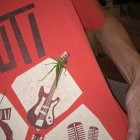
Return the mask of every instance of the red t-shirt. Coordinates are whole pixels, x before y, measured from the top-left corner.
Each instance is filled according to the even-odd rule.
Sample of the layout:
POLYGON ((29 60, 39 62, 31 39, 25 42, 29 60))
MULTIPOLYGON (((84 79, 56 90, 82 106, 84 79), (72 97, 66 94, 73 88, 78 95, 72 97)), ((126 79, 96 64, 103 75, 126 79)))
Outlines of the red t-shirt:
POLYGON ((22 139, 35 139, 42 137, 46 140, 70 140, 77 139, 82 140, 90 138, 91 139, 110 139, 121 140, 125 139, 125 135, 127 129, 126 125, 127 121, 126 117, 112 96, 100 70, 87 40, 83 27, 93 31, 100 29, 103 25, 104 21, 103 13, 101 12, 97 1, 87 0, 58 0, 46 0, 39 1, 37 0, 32 0, 16 1, 4 0, 0 2, 1 7, 0 12, 0 72, 0 98, 3 99, 0 105, 0 134, 2 139, 8 138, 17 140, 22 139), (59 70, 55 66, 61 54, 65 51, 69 53, 67 64, 67 69, 62 71, 57 87, 54 85, 57 71, 59 70))
POLYGON ((84 28, 92 31, 95 31, 99 29, 103 26, 104 21, 104 17, 103 13, 100 8, 99 3, 98 4, 97 0, 72 0, 73 4, 78 15, 84 28))

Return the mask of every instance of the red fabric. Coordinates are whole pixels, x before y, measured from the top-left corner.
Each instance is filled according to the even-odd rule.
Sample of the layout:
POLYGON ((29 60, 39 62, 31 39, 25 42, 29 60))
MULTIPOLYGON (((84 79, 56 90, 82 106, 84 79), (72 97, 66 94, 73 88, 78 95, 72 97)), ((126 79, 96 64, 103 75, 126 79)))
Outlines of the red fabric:
POLYGON ((72 0, 75 8, 83 25, 84 27, 85 28, 92 31, 95 31, 99 29, 103 26, 104 21, 104 17, 103 13, 100 8, 99 3, 98 4, 97 0, 72 0))
MULTIPOLYGON (((35 7, 31 9, 21 13, 15 17, 24 41, 26 45, 27 50, 31 59, 31 62, 27 64, 24 59, 28 59, 26 56, 23 60, 22 50, 18 47, 22 44, 18 44, 9 19, 0 22, 0 28, 5 27, 9 40, 11 49, 15 60, 15 66, 11 69, 6 68, 6 71, 0 73, 0 92, 4 93, 6 89, 6 96, 10 102, 16 110, 20 115, 20 117, 24 120, 28 127, 27 131, 26 140, 31 139, 32 135, 36 132, 41 134, 42 136, 47 135, 54 129, 61 124, 61 122, 69 117, 73 111, 83 104, 94 114, 97 116, 109 133, 114 140, 124 140, 126 135, 127 126, 127 119, 125 115, 116 102, 112 96, 94 56, 88 42, 84 31, 80 21, 79 17, 86 28, 93 30, 97 30, 102 26, 103 22, 103 16, 96 4, 89 5, 90 9, 89 11, 86 10, 81 14, 82 10, 81 6, 85 5, 85 9, 88 9, 88 4, 92 1, 84 0, 79 0, 83 4, 78 6, 77 0, 73 1, 75 8, 73 6, 72 2, 68 0, 47 0, 37 1, 39 0, 27 0, 21 1, 13 0, 11 4, 11 0, 4 0, 0 2, 1 7, 0 12, 0 18, 7 13, 20 8, 26 5, 33 3, 35 7), (34 101, 38 101, 38 95, 39 87, 34 93, 34 89, 41 86, 38 84, 30 87, 34 82, 38 83, 39 79, 33 80, 31 79, 39 75, 38 70, 34 71, 37 73, 31 73, 31 77, 20 81, 19 88, 28 82, 28 85, 19 93, 16 92, 14 88, 13 83, 26 74, 31 70, 40 64, 45 60, 49 58, 57 58, 65 51, 70 53, 68 61, 67 70, 71 75, 75 82, 81 89, 82 93, 79 97, 67 110, 60 114, 60 116, 56 118, 54 124, 47 129, 43 129, 37 132, 27 119, 27 115, 28 109, 26 105, 29 104, 30 108, 32 107, 33 97, 37 97, 34 101), (39 57, 37 50, 34 38, 36 36, 37 32, 33 35, 29 21, 28 15, 33 13, 36 21, 45 54, 39 57), (87 17, 91 20, 85 21, 87 20, 85 16, 86 11, 88 16, 93 7, 94 12, 93 16, 94 22, 92 22, 92 15, 87 17), (28 86, 32 89, 27 96, 26 92, 28 86), (23 98, 27 99, 26 101, 22 101, 23 98), (79 18, 77 15, 78 12, 79 18), (23 97, 20 96, 23 94, 23 97)), ((5 65, 12 61, 8 57, 10 51, 8 48, 7 52, 1 33, 0 36, 0 59, 5 65)), ((0 109, 8 105, 8 103, 3 100, 2 105, 0 109)), ((16 131, 13 131, 13 135, 15 136, 16 131)), ((20 126, 20 123, 18 123, 16 127, 20 126)), ((35 40, 38 41, 39 37, 35 40)), ((0 66, 2 69, 2 63, 0 66)), ((73 96, 76 93, 72 93, 73 96)), ((71 96, 66 94, 67 96, 71 96)), ((14 115, 11 117, 15 117, 14 115)), ((19 121, 17 120, 15 123, 19 121)), ((7 18, 8 16, 4 17, 7 18)))

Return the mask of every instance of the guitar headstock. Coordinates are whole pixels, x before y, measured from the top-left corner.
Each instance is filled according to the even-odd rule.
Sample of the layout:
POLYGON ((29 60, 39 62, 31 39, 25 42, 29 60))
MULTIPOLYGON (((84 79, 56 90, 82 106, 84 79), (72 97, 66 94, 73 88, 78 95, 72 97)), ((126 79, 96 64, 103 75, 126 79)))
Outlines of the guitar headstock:
POLYGON ((42 138, 40 134, 37 133, 33 135, 31 140, 42 140, 42 138))

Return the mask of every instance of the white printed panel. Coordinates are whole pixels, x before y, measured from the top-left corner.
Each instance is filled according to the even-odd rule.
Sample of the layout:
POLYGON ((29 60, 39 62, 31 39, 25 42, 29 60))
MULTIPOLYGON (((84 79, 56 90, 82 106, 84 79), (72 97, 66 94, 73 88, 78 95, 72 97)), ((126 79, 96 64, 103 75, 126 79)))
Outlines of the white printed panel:
POLYGON ((113 140, 98 118, 84 105, 83 104, 79 107, 71 114, 57 126, 45 136, 44 140, 113 140))
MULTIPOLYGON (((26 111, 28 111, 33 106, 36 104, 39 98, 38 95, 39 95, 39 91, 42 85, 44 88, 44 92, 45 90, 46 95, 48 95, 51 88, 54 80, 55 78, 56 69, 55 68, 43 79, 45 80, 40 81, 55 65, 56 61, 50 58, 46 59, 46 60, 35 66, 29 70, 17 77, 12 85, 12 87, 15 92, 15 93, 23 105, 26 111)), ((57 98, 58 96, 60 100, 59 100, 58 104, 55 107, 54 111, 55 117, 57 117, 68 109, 76 100, 82 93, 82 92, 71 76, 68 71, 64 69, 61 75, 57 88, 54 93, 52 97, 53 100, 57 98)), ((42 105, 44 100, 46 99, 42 98, 42 105)))
MULTIPOLYGON (((9 140, 12 136, 13 140, 25 140, 28 129, 28 127, 25 122, 21 117, 14 107, 13 106, 6 97, 4 97, 0 105, 0 140, 6 140, 6 135, 10 137, 9 140), (3 132, 5 131, 6 133, 3 132)), ((2 99, 3 95, 1 93, 0 95, 0 99, 2 99)))

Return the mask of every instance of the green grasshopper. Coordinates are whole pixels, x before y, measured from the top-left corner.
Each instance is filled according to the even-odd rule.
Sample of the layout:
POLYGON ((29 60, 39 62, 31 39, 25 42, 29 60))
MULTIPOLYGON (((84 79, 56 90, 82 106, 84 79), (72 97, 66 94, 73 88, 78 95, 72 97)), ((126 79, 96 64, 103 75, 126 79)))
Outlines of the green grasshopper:
MULTIPOLYGON (((65 52, 59 57, 61 58, 56 59, 56 63, 48 63, 51 64, 55 64, 53 68, 43 77, 40 81, 44 80, 47 76, 48 75, 54 70, 55 67, 56 69, 56 79, 55 77, 56 83, 56 87, 58 84, 58 82, 60 78, 63 68, 66 68, 65 65, 67 63, 67 59, 69 55, 69 53, 65 52)), ((47 63, 46 65, 48 65, 47 63)))

